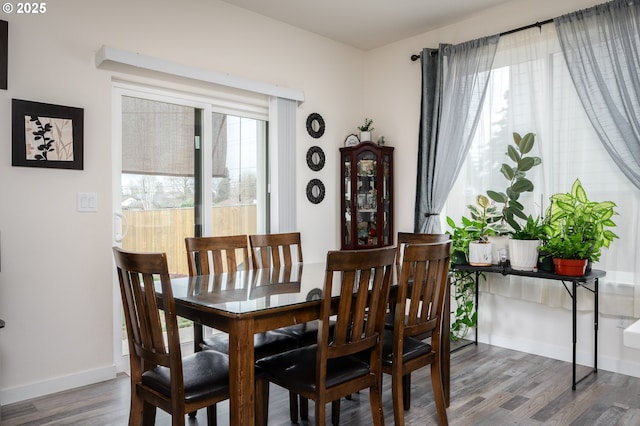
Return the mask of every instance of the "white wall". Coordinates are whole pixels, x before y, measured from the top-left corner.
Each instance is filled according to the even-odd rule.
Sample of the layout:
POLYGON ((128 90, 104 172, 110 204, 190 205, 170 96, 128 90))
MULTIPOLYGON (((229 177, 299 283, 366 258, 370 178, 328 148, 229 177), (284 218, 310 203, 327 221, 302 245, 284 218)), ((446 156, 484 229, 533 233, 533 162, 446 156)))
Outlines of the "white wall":
MULTIPOLYGON (((424 47, 437 47, 439 43, 458 43, 506 31, 602 3, 598 0, 566 0, 561 2, 553 0, 515 0, 483 12, 468 20, 386 46, 367 53, 365 63, 364 114, 377 120, 377 129, 389 136, 390 143, 396 147, 395 167, 396 191, 396 230, 401 231, 413 231, 413 223, 417 145, 420 102, 420 63, 410 61, 411 54, 419 54, 424 47)), ((568 361, 571 361, 571 312, 565 309, 553 308, 538 304, 486 294, 481 297, 479 319, 480 341, 568 361)), ((640 350, 623 347, 621 323, 618 318, 601 316, 599 327, 599 368, 640 377, 640 350)), ((593 347, 592 342, 593 316, 579 315, 578 361, 591 366, 593 347)))
MULTIPOLYGON (((111 158, 111 96, 112 78, 160 81, 162 75, 129 76, 95 68, 94 54, 103 45, 303 91, 308 100, 299 106, 297 139, 298 221, 305 245, 305 260, 322 260, 327 250, 338 248, 338 148, 362 119, 362 52, 346 46, 219 2, 210 0, 184 2, 115 0, 110 2, 71 0, 48 3, 47 13, 38 16, 2 15, 9 23, 9 90, 0 92, 0 201, 1 264, 0 279, 0 316, 8 325, 0 331, 0 403, 4 404, 114 376, 113 301, 118 296, 112 279, 111 158), (11 167, 11 98, 30 100, 84 108, 84 133, 85 163, 83 171, 11 167), (328 191, 326 201, 314 206, 306 200, 305 187, 311 177, 322 178, 328 191), (307 148, 316 143, 324 148, 328 163, 321 172, 311 172, 304 161, 307 148), (326 123, 325 135, 316 141, 307 135, 304 121, 310 112, 322 113, 326 123), (75 209, 77 192, 98 192, 98 213, 78 213, 75 209)), ((190 82, 172 80, 172 85, 190 86, 190 82)))
MULTIPOLYGON (((1 15, 9 24, 9 90, 0 92, 0 193, 1 270, 0 275, 0 315, 8 324, 0 333, 0 403, 5 404, 114 376, 113 301, 117 296, 112 278, 111 159, 111 78, 142 80, 160 84, 165 77, 157 74, 131 75, 95 68, 94 53, 103 45, 304 91, 306 101, 298 107, 297 195, 298 226, 302 233, 306 260, 322 260, 327 250, 339 248, 338 148, 365 116, 375 119, 376 137, 383 134, 395 148, 396 230, 412 230, 420 89, 420 65, 409 60, 410 55, 442 41, 455 43, 542 20, 598 3, 584 0, 520 0, 489 10, 473 19, 366 53, 214 0, 196 0, 188 2, 112 0, 108 2, 71 0, 46 4, 49 10, 41 16, 1 15), (85 170, 75 171, 11 167, 10 99, 16 98, 85 108, 85 170), (323 178, 328 195, 320 205, 312 205, 304 197, 306 182, 313 177, 323 178), (305 160, 306 149, 315 143, 323 147, 327 157, 326 168, 316 173, 308 170, 305 160), (305 118, 312 111, 324 115, 326 134, 317 141, 305 134, 305 118), (98 192, 98 213, 76 213, 77 192, 98 192)), ((484 329, 496 334, 493 340, 509 340, 509 333, 492 325, 484 329)), ((639 353, 620 350, 618 341, 613 343, 625 363, 639 353)), ((496 306, 512 315, 518 313, 511 303, 496 306)), ((183 87, 203 85, 172 79, 171 84, 183 87)), ((546 313, 533 304, 530 311, 546 313)), ((607 347, 600 350, 615 359, 607 347)))

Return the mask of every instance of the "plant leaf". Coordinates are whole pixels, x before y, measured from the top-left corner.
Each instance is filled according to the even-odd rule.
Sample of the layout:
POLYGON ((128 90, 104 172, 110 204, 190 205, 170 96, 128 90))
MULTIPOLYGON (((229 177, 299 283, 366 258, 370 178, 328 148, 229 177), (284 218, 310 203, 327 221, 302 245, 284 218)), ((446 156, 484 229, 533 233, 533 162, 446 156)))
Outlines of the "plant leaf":
POLYGON ((527 133, 522 139, 518 146, 521 153, 524 154, 530 152, 534 145, 534 138, 536 136, 532 133, 527 133))
POLYGON ((533 183, 529 180, 525 178, 519 178, 512 186, 512 191, 520 193, 525 192, 529 192, 533 191, 534 187, 533 183))
POLYGON ((507 154, 511 160, 515 162, 516 163, 518 163, 520 159, 520 156, 517 150, 511 145, 510 144, 507 148, 507 154))
POLYGON ((487 195, 493 200, 500 203, 504 203, 508 200, 506 194, 490 190, 487 190, 487 195))
POLYGON ((518 163, 518 168, 521 172, 525 172, 531 169, 535 164, 535 160, 531 157, 523 157, 518 163))

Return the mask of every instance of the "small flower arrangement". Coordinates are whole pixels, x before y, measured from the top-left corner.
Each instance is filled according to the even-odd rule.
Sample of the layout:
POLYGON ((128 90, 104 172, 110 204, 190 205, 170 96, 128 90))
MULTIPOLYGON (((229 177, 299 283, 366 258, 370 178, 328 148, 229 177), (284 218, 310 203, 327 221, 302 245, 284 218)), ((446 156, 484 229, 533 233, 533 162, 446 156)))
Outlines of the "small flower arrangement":
POLYGON ((374 130, 373 126, 372 128, 373 120, 369 118, 365 118, 364 120, 364 124, 360 126, 356 127, 361 131, 365 131, 363 132, 369 131, 369 132, 374 130))

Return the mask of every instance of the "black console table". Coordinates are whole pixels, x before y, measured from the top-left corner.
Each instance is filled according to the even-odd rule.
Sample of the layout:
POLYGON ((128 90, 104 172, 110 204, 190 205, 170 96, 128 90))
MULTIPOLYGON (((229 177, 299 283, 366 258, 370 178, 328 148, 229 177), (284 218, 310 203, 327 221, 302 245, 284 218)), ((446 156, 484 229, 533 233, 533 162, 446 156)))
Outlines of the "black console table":
MULTIPOLYGON (((498 273, 504 275, 511 275, 554 280, 561 281, 572 300, 572 328, 573 338, 572 347, 573 351, 572 358, 572 389, 576 390, 576 385, 587 377, 592 373, 597 373, 597 342, 598 320, 599 316, 598 311, 598 298, 599 296, 598 285, 599 278, 604 277, 607 272, 600 270, 592 270, 583 276, 564 276, 542 271, 525 271, 515 270, 507 266, 495 266, 480 267, 468 265, 454 265, 453 271, 467 272, 470 274, 475 274, 475 301, 476 313, 478 310, 479 278, 482 273, 498 273), (594 295, 594 361, 593 368, 587 375, 576 381, 576 354, 577 332, 577 290, 580 286, 594 295), (588 287, 593 283, 593 288, 588 287)), ((475 333, 475 343, 477 346, 478 340, 478 324, 476 324, 475 333)))

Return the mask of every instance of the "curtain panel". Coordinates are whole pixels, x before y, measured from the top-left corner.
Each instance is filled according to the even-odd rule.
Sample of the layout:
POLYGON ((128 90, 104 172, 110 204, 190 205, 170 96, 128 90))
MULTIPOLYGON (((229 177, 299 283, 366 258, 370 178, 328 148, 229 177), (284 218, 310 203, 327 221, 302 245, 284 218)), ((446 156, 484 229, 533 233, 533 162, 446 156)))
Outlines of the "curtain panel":
POLYGON ((569 72, 585 111, 599 138, 606 150, 624 174, 640 190, 640 75, 638 71, 640 67, 640 4, 622 0, 617 0, 562 16, 554 20, 561 47, 569 72))
POLYGON ((469 149, 478 121, 500 35, 496 35, 455 45, 440 45, 439 49, 424 49, 421 55, 422 69, 422 96, 419 138, 417 187, 414 223, 414 232, 429 233, 440 233, 440 214, 469 149))

